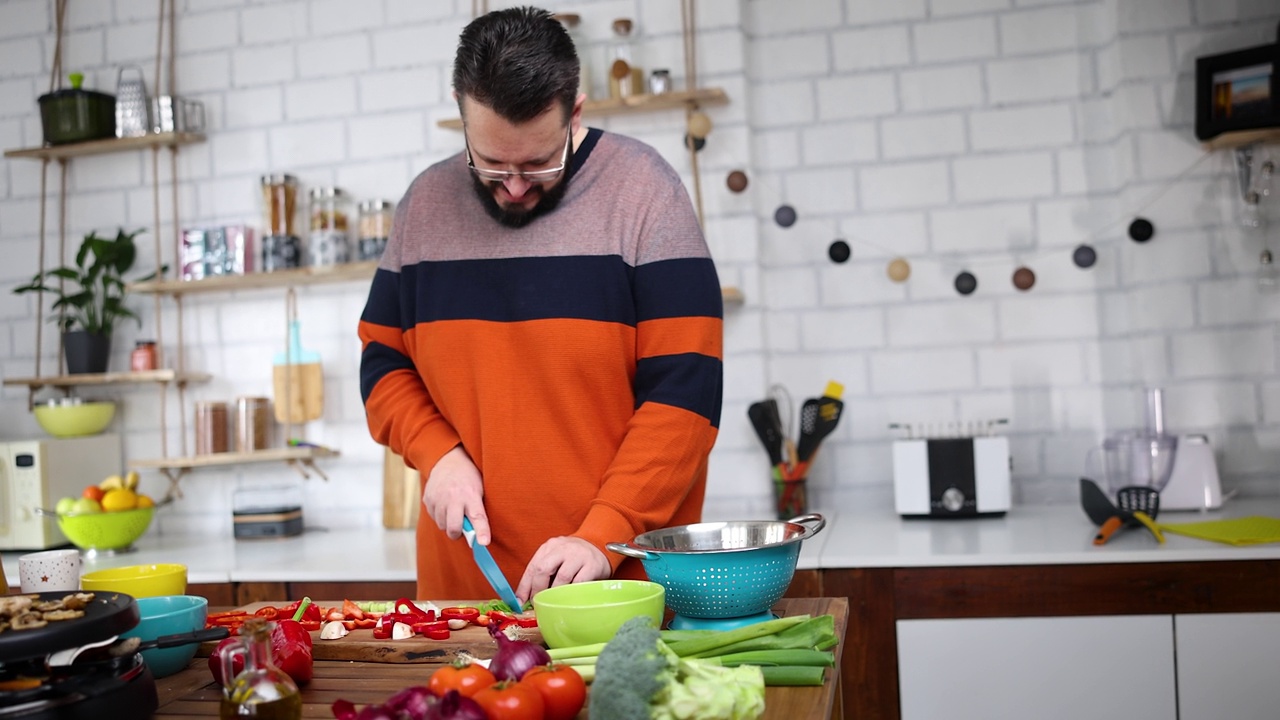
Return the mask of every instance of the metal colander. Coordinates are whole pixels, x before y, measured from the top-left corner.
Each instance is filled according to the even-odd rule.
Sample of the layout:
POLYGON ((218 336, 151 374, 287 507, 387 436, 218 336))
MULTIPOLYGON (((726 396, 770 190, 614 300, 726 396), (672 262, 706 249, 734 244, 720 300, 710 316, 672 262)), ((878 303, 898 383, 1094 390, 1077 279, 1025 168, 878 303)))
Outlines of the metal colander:
POLYGON ((782 597, 791 582, 802 542, 825 527, 825 519, 817 513, 799 516, 786 521, 737 521, 702 523, 661 529, 639 535, 630 543, 610 543, 606 547, 611 551, 641 560, 650 580, 662 585, 666 592, 666 605, 679 615, 692 618, 730 618, 766 612, 782 597))

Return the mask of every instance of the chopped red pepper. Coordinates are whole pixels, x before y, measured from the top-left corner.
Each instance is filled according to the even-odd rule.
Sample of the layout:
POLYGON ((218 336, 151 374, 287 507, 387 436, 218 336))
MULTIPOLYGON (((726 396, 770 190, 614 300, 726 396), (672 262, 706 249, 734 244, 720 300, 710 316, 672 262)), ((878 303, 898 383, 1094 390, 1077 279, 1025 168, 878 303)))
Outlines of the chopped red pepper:
MULTIPOLYGON (((308 602, 302 617, 298 620, 309 620, 320 621, 324 618, 321 612, 321 608, 313 603, 308 602)), ((279 609, 278 616, 285 618, 292 618, 304 601, 300 600, 279 609)))
POLYGON ((443 629, 447 632, 445 636, 447 639, 448 624, 448 620, 437 620, 435 621, 430 621, 413 623, 411 626, 415 634, 421 634, 429 637, 433 637, 432 633, 443 629))
POLYGON ((376 623, 373 629, 373 638, 382 640, 391 638, 394 625, 394 621, 390 619, 390 612, 381 616, 376 623))
POLYGON ((478 608, 471 606, 455 606, 443 608, 440 612, 440 617, 446 620, 454 619, 463 620, 469 622, 475 622, 480 616, 480 612, 478 608))
POLYGON ((253 615, 269 620, 275 620, 279 615, 279 609, 273 606, 265 606, 255 611, 253 615))
POLYGON ((447 621, 446 626, 442 628, 434 627, 428 629, 422 633, 425 637, 435 640, 445 640, 449 639, 451 632, 447 626, 447 621))
POLYGON ((358 605, 348 599, 344 599, 341 611, 344 617, 356 620, 363 619, 365 615, 358 605))
POLYGON ((298 621, 289 621, 291 622, 295 622, 308 632, 321 630, 323 624, 321 620, 304 620, 306 619, 298 621))
POLYGON ((435 619, 435 615, 434 611, 421 609, 411 600, 407 598, 401 598, 396 600, 393 606, 393 611, 396 613, 416 617, 418 622, 430 621, 435 619))

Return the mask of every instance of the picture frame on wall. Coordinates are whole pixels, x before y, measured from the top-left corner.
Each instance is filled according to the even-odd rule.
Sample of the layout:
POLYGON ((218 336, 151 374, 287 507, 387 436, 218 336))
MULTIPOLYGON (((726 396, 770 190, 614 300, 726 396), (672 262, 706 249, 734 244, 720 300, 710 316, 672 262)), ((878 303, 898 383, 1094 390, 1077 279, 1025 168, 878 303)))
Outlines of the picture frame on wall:
POLYGON ((1196 62, 1196 113, 1195 134, 1200 141, 1208 141, 1226 132, 1280 128, 1280 37, 1278 43, 1198 58, 1196 62))

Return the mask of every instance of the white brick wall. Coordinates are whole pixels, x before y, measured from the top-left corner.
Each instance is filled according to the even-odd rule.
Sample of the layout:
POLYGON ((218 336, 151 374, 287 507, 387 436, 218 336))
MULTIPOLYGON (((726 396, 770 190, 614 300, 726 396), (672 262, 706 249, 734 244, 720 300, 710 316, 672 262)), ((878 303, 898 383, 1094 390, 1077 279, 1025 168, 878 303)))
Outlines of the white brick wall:
MULTIPOLYGON (((1194 56, 1273 41, 1280 8, 1260 0, 703 0, 698 4, 700 80, 728 90, 730 106, 709 109, 716 127, 700 160, 709 236, 722 278, 743 288, 748 302, 726 316, 726 403, 708 494, 768 514, 767 469, 744 409, 777 382, 799 402, 833 378, 845 383, 848 412, 814 469, 816 505, 889 483, 888 423, 1009 418, 1019 502, 1072 502, 1085 451, 1104 433, 1141 422, 1141 388, 1164 385, 1170 428, 1210 434, 1229 485, 1274 493, 1280 456, 1279 304, 1255 282, 1260 240, 1237 229, 1233 162, 1226 153, 1206 159, 1191 134, 1194 56), (1143 246, 1127 241, 1124 228, 1136 213, 1155 222, 1157 237, 1143 246), (1100 261, 1089 271, 1074 267, 1069 253, 1082 242, 1094 245, 1100 261), (744 169, 752 181, 747 193, 729 194, 722 179, 729 169, 744 169), (899 254, 913 264, 907 283, 889 281, 885 263, 899 254), (1035 270, 1038 283, 1027 293, 1012 288, 1010 274, 1022 264, 1035 270), (951 286, 961 269, 976 274, 978 291, 962 299, 951 286), (788 230, 773 225, 773 210, 787 201, 801 218, 788 230), (827 246, 839 237, 853 248, 846 264, 828 261, 827 246)), ((409 0, 183 0, 179 8, 178 92, 206 103, 210 142, 179 152, 183 225, 257 221, 259 174, 290 171, 308 185, 337 183, 357 197, 397 200, 416 172, 459 148, 458 135, 435 124, 456 114, 448 82, 457 34, 468 18, 468 4, 409 0)), ((334 286, 300 292, 304 344, 322 351, 326 367, 327 417, 305 429, 307 438, 341 447, 344 458, 325 464, 331 481, 304 483, 309 515, 333 524, 378 525, 380 456, 362 423, 353 328, 364 301, 364 287, 334 286)), ((184 302, 188 361, 217 377, 188 393, 188 400, 266 393, 284 322, 282 292, 256 291, 184 302)), ((0 2, 0 144, 6 149, 40 142, 35 96, 47 90, 53 28, 47 0, 4 0, 0 2)), ((88 86, 111 90, 118 64, 137 63, 154 84, 155 2, 148 0, 72 4, 63 66, 85 71, 88 86)), ((148 156, 77 159, 71 166, 70 236, 95 227, 143 226, 149 262, 153 210, 148 156)), ((640 56, 669 65, 684 86, 677 0, 554 0, 548 7, 577 12, 598 92, 614 17, 636 17, 640 56)), ((0 274, 10 286, 29 277, 36 264, 39 164, 10 160, 0 166, 0 250, 10 261, 0 274)), ((295 480, 288 469, 252 466, 196 473, 182 480, 187 497, 161 524, 199 524, 225 533, 234 489, 295 480)), ((35 353, 31 297, 0 296, 0 371, 29 375, 35 353)), ((115 388, 128 455, 158 455, 158 395, 149 388, 115 388)), ((593 121, 652 141, 690 181, 679 112, 593 121)), ((3 389, 0 437, 38 435, 21 389, 3 389)), ((114 362, 123 363, 134 336, 151 334, 156 318, 148 300, 142 330, 121 331, 114 362)), ((177 311, 167 302, 160 316, 171 339, 177 311)), ((176 447, 179 421, 170 397, 170 447, 176 447)))

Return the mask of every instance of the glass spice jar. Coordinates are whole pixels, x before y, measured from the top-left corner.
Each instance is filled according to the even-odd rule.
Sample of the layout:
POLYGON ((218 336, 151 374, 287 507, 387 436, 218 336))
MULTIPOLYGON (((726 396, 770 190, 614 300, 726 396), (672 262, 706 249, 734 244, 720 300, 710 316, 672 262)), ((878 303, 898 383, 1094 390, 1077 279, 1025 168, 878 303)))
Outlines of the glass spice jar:
POLYGON ((274 174, 261 176, 263 223, 261 246, 261 270, 266 272, 299 267, 301 263, 301 245, 296 229, 298 182, 294 176, 286 174, 274 174))
POLYGON ((195 402, 195 446, 197 455, 205 455, 228 452, 229 411, 227 403, 214 401, 195 402))
POLYGON ((385 200, 366 200, 358 205, 359 218, 358 223, 357 258, 361 261, 379 260, 384 252, 390 232, 393 214, 393 204, 385 200))
POLYGON ((270 407, 270 400, 265 397, 244 396, 236 398, 235 432, 235 448, 238 454, 268 449, 269 443, 270 423, 269 419, 270 407))
POLYGON ((156 369, 157 365, 157 353, 155 341, 145 340, 140 340, 136 342, 135 349, 131 352, 130 359, 130 367, 133 372, 142 372, 156 369))
POLYGON ((310 234, 307 247, 307 264, 314 266, 332 266, 350 261, 349 210, 349 198, 341 189, 334 187, 316 187, 310 191, 310 234))

